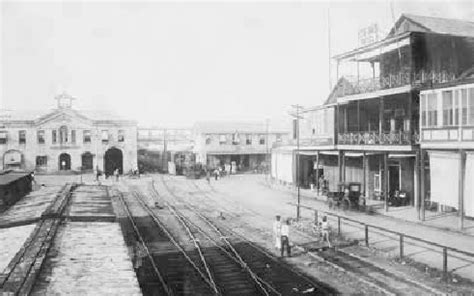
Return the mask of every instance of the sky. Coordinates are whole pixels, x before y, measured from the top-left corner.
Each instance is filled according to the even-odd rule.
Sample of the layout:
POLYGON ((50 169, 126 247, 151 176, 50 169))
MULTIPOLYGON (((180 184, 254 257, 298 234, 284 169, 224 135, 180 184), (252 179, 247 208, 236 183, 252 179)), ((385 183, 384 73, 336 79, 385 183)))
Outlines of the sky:
POLYGON ((252 120, 277 122, 287 120, 290 105, 316 106, 325 100, 330 90, 330 82, 335 83, 335 66, 332 62, 330 78, 329 56, 358 47, 358 30, 376 22, 384 34, 402 13, 456 18, 474 21, 474 1, 391 1, 332 1, 224 2, 96 1, 1 1, 0 28, 0 109, 49 109, 55 107, 55 95, 64 91, 75 97, 74 106, 79 109, 107 109, 145 125, 189 126, 200 120, 252 120))

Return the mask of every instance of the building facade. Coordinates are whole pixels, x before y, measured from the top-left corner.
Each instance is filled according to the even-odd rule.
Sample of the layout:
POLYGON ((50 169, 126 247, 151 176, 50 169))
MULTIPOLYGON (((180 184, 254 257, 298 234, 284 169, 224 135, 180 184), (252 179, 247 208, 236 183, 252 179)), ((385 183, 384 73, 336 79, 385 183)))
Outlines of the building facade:
POLYGON ((233 171, 240 171, 266 169, 269 165, 271 148, 288 141, 290 134, 288 130, 273 128, 270 124, 263 122, 197 122, 193 128, 194 148, 197 163, 205 164, 208 168, 214 168, 222 166, 231 166, 233 171))
POLYGON ((72 106, 73 98, 64 93, 56 97, 58 103, 57 108, 47 112, 41 112, 23 113, 19 111, 3 111, 0 120, 0 167, 7 169, 33 170, 48 173, 68 171, 91 171, 98 168, 108 174, 112 174, 113 170, 118 168, 121 174, 137 168, 137 125, 135 121, 125 120, 104 112, 75 110, 72 106))

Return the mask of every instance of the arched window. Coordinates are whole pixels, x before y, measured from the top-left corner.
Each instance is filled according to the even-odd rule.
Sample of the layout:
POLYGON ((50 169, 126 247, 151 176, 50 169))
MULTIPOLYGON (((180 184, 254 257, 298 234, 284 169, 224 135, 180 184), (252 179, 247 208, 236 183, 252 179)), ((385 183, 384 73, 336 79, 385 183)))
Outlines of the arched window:
POLYGON ((59 135, 60 143, 67 143, 68 141, 68 130, 66 126, 61 126, 59 130, 59 135))

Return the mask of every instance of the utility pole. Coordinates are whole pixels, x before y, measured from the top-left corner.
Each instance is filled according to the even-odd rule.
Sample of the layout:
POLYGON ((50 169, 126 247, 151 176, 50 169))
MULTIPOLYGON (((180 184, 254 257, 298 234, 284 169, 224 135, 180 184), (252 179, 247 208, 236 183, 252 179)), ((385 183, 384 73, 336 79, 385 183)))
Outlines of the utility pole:
POLYGON ((300 181, 299 164, 299 160, 300 138, 300 133, 299 120, 303 118, 300 114, 303 107, 297 104, 297 105, 290 106, 294 109, 295 113, 291 113, 289 114, 295 118, 296 118, 296 128, 295 126, 296 132, 297 147, 296 154, 296 176, 297 196, 297 210, 296 217, 297 221, 299 220, 300 216, 300 181))
POLYGON ((266 147, 266 155, 265 160, 266 158, 266 164, 265 166, 267 179, 268 179, 270 164, 271 157, 269 157, 269 120, 267 117, 266 122, 266 141, 265 139, 266 147))
POLYGON ((166 172, 168 171, 167 162, 167 144, 166 133, 167 133, 166 129, 167 128, 163 129, 163 154, 162 159, 163 171, 166 172))

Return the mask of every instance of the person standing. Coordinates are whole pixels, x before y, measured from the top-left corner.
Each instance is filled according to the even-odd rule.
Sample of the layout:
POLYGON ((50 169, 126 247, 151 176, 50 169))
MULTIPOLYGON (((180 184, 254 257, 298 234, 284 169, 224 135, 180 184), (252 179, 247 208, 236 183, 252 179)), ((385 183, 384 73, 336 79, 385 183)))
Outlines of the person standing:
POLYGON ((288 258, 289 257, 291 257, 291 248, 289 238, 290 223, 290 219, 287 219, 285 224, 282 225, 281 230, 281 258, 282 256, 283 258, 285 249, 286 249, 288 258))
POLYGON ((273 224, 273 230, 275 241, 275 247, 276 249, 280 249, 281 247, 281 232, 282 224, 280 219, 281 219, 280 215, 276 215, 275 220, 273 224))
POLYGON ((117 167, 114 171, 114 175, 116 179, 116 182, 120 181, 119 180, 119 170, 117 167))
POLYGON ((211 175, 210 177, 210 171, 208 170, 206 170, 206 179, 209 185, 210 183, 210 179, 211 175))
POLYGON ((330 230, 329 223, 326 216, 325 215, 322 219, 321 226, 321 230, 323 241, 325 240, 328 242, 328 246, 331 247, 331 245, 329 237, 329 232, 330 230))

